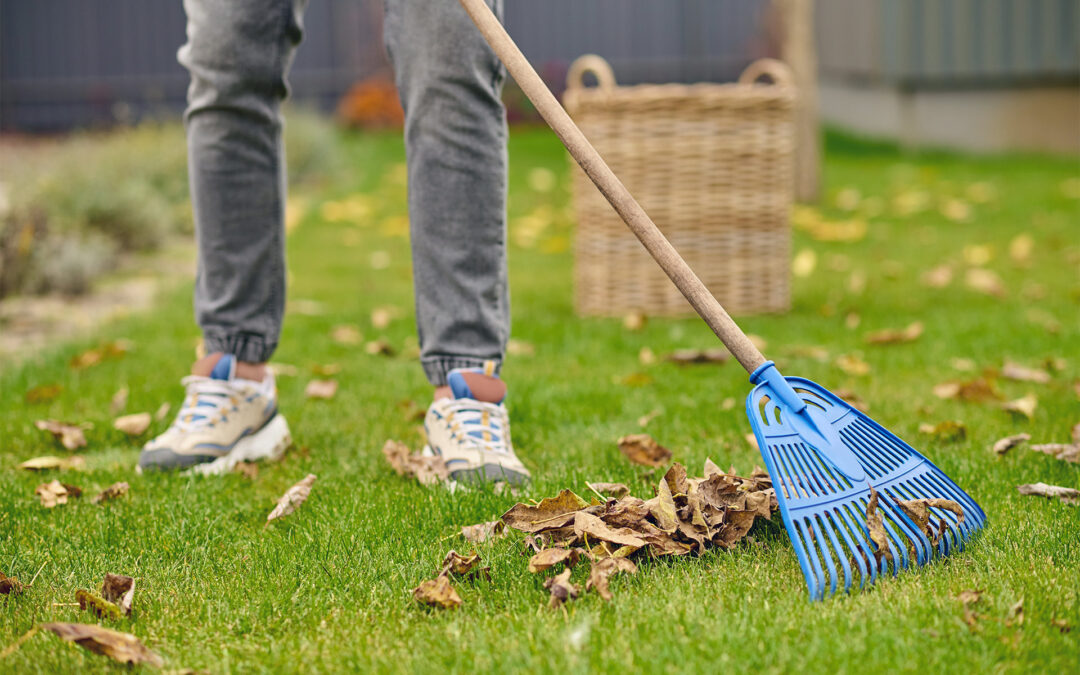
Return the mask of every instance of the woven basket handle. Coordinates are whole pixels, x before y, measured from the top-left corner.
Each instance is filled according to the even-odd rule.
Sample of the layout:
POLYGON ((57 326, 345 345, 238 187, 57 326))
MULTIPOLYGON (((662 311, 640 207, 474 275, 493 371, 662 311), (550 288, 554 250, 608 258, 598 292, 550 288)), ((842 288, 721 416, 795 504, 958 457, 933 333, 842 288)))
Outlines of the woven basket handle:
POLYGON ((785 63, 776 59, 764 58, 753 62, 743 71, 738 80, 739 85, 754 85, 761 77, 766 76, 771 79, 774 85, 781 86, 794 86, 794 77, 792 71, 785 63))
POLYGON ((743 367, 751 373, 765 364, 765 358, 719 303, 603 160, 514 43, 484 0, 460 0, 493 50, 540 114, 560 138, 570 153, 624 221, 695 309, 743 367))
POLYGON ((614 73, 609 63, 600 56, 593 54, 587 54, 576 59, 571 65, 567 74, 567 89, 585 88, 584 78, 587 73, 592 73, 597 80, 598 88, 603 89, 614 88, 616 84, 614 73))

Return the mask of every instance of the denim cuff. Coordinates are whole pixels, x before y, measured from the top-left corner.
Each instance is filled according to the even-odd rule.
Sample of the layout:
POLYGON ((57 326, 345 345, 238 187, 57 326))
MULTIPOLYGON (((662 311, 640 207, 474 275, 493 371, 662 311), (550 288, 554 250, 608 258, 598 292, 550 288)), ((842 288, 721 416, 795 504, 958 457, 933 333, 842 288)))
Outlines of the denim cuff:
POLYGON ((206 353, 220 352, 233 355, 237 361, 252 363, 261 363, 269 361, 278 344, 266 341, 262 336, 254 334, 222 334, 204 333, 204 344, 206 353))
POLYGON ((428 380, 434 386, 445 386, 447 382, 447 377, 450 371, 459 368, 482 368, 487 361, 495 361, 495 374, 497 375, 501 368, 501 360, 488 358, 448 356, 435 356, 421 359, 421 365, 428 380))

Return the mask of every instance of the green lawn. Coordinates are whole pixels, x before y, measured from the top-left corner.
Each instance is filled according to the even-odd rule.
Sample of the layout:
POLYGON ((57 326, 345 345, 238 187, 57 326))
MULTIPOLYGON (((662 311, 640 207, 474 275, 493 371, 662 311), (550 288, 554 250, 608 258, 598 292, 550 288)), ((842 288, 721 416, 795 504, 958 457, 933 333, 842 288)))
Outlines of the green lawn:
MULTIPOLYGON (((561 611, 548 611, 541 576, 528 574, 519 534, 479 547, 493 580, 457 584, 465 604, 456 611, 430 611, 413 603, 409 590, 433 574, 447 549, 467 550, 456 529, 498 516, 516 500, 487 490, 456 494, 421 487, 395 475, 379 453, 388 437, 419 446, 420 434, 399 403, 426 404, 430 391, 409 350, 414 346, 408 244, 404 229, 403 151, 397 135, 342 137, 355 170, 305 194, 303 215, 289 240, 291 310, 277 361, 297 367, 298 375, 279 377, 282 407, 297 439, 293 451, 252 479, 239 475, 208 479, 133 474, 139 443, 112 429, 109 401, 122 385, 131 389, 127 412, 154 411, 166 400, 176 408, 198 334, 191 318, 190 286, 162 300, 156 311, 111 325, 94 337, 59 346, 20 364, 0 362, 0 571, 27 581, 47 562, 33 587, 18 598, 0 599, 0 651, 40 621, 94 621, 71 604, 76 588, 98 588, 106 571, 137 577, 134 618, 108 624, 136 635, 165 658, 166 668, 232 672, 395 671, 670 672, 726 670, 783 672, 1004 671, 1061 672, 1075 668, 1080 658, 1080 517, 1078 507, 1017 494, 1019 482, 1080 487, 1080 467, 1020 448, 998 458, 988 448, 1000 436, 1028 431, 1036 442, 1065 442, 1080 413, 1080 210, 1076 161, 1014 156, 977 159, 943 154, 911 155, 837 136, 829 137, 823 216, 830 221, 852 219, 835 201, 868 212, 869 234, 857 242, 824 242, 797 230, 793 252, 812 250, 816 263, 808 276, 794 279, 793 310, 782 316, 746 317, 742 325, 768 342, 766 351, 785 371, 861 395, 875 419, 919 448, 985 508, 989 526, 961 553, 847 596, 811 604, 792 548, 781 525, 755 528, 758 546, 644 563, 636 576, 615 578, 610 604, 590 592, 561 611), (35 486, 54 478, 16 470, 19 461, 64 452, 32 424, 42 417, 89 423, 86 472, 55 475, 91 494, 118 479, 131 482, 129 496, 102 507, 83 499, 47 511, 34 496, 35 486), (1015 420, 995 405, 938 399, 932 385, 1001 367, 1005 358, 1036 367, 1052 356, 1066 359, 1049 384, 997 381, 1008 400, 1034 392, 1040 402, 1031 422, 1015 420), (263 527, 277 496, 310 471, 319 475, 309 500, 293 516, 263 527), (368 340, 384 336, 402 355, 388 359, 331 340, 334 325, 355 323, 368 340), (134 343, 130 354, 80 371, 67 367, 72 356, 118 337, 134 343), (340 391, 331 401, 306 401, 303 392, 315 366, 339 363, 340 391), (926 325, 922 338, 911 344, 868 346, 865 333, 918 321, 926 325), (920 423, 961 419, 969 432, 962 442, 942 443, 917 432, 920 423), (972 265, 994 270, 1004 282, 1004 298, 970 290, 963 279, 972 265), (957 592, 981 588, 976 631, 968 628, 957 592), (849 375, 834 365, 840 354, 858 354, 872 367, 869 375, 849 375), (381 305, 399 308, 401 317, 382 331, 371 327, 370 312, 381 305), (1019 264, 1009 254, 1010 241, 1024 232, 1034 240, 1029 262, 1019 264), (921 283, 927 269, 950 264, 955 278, 943 289, 921 283), (321 207, 328 199, 371 214, 359 222, 326 221, 344 207, 321 207), (29 404, 26 391, 55 383, 64 389, 53 401, 29 404), (1024 622, 1006 621, 1010 607, 1023 598, 1024 622), (928 205, 908 215, 897 214, 896 203, 928 205), (974 361, 976 373, 955 370, 956 358, 974 361)), ((535 354, 511 356, 505 366, 515 445, 536 479, 522 498, 550 496, 566 486, 585 494, 585 480, 628 481, 641 496, 650 488, 615 447, 618 436, 639 431, 638 417, 659 410, 646 429, 697 474, 705 458, 747 472, 762 460, 743 437, 750 430, 741 405, 750 385, 737 364, 685 367, 639 363, 639 351, 713 346, 716 341, 698 320, 650 320, 643 330, 629 333, 618 319, 579 320, 572 313, 567 161, 555 137, 543 130, 519 130, 511 138, 511 266, 515 338, 533 345, 535 354), (537 168, 556 173, 556 189, 540 193, 537 168)), ((0 661, 0 672, 98 672, 123 667, 42 633, 0 661)))

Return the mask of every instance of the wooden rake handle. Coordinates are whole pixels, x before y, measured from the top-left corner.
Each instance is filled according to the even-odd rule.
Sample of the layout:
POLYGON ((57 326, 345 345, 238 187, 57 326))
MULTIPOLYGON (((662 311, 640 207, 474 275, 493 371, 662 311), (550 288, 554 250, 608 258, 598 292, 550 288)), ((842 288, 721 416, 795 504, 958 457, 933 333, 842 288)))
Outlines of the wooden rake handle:
POLYGON ((751 373, 765 362, 765 358, 719 303, 657 227, 579 129, 523 55, 484 0, 459 0, 508 71, 581 167, 697 312, 744 368, 751 373))

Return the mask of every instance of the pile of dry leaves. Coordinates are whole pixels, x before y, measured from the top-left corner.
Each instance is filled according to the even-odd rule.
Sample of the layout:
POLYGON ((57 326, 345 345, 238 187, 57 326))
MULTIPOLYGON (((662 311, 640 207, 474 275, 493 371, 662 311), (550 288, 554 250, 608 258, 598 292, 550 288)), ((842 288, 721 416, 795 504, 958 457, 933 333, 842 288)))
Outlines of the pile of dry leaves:
MULTIPOLYGON (((610 600, 609 577, 620 572, 636 573, 635 558, 699 554, 710 548, 730 549, 745 537, 758 517, 769 519, 779 506, 767 472, 756 467, 749 477, 739 477, 733 468, 726 473, 706 459, 703 477, 689 477, 683 465, 674 463, 655 488, 655 495, 646 500, 631 495, 627 485, 616 483, 588 484, 596 496, 587 501, 567 488, 555 496, 531 504, 517 503, 497 521, 463 528, 462 534, 474 542, 504 534, 501 524, 527 534, 525 541, 531 555, 527 570, 538 574, 563 564, 564 571, 545 580, 552 608, 578 596, 581 590, 570 581, 571 567, 587 559, 591 566, 586 588, 610 600)), ((451 551, 437 576, 414 589, 414 597, 422 603, 442 607, 457 607, 462 601, 449 583, 451 577, 469 572, 480 560, 475 552, 462 572, 454 569, 454 561, 461 557, 451 551)))

